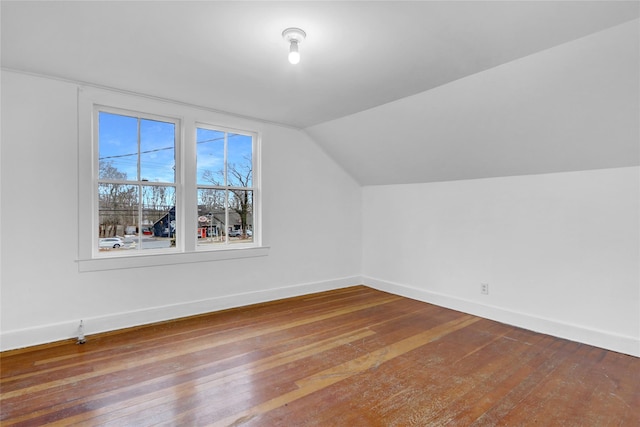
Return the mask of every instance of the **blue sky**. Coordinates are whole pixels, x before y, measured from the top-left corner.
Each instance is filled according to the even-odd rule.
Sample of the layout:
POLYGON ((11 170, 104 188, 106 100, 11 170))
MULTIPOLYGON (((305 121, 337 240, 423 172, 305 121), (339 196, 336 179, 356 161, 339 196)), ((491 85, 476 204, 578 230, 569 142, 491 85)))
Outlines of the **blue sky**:
MULTIPOLYGON (((138 118, 103 112, 99 112, 99 157, 101 161, 108 161, 120 172, 126 173, 128 180, 138 180, 138 156, 140 156, 140 178, 152 182, 174 183, 175 149, 175 127, 173 123, 144 119, 140 119, 140 150, 138 150, 138 118)), ((199 184, 212 184, 202 179, 202 174, 207 170, 211 170, 215 173, 222 170, 224 163, 224 132, 201 128, 197 129, 197 178, 199 184)), ((228 164, 234 164, 240 170, 251 168, 252 148, 252 136, 229 133, 228 138, 228 164)))
MULTIPOLYGON (((197 174, 198 184, 212 184, 211 182, 202 179, 203 173, 207 170, 211 170, 218 176, 222 176, 224 164, 224 132, 201 128, 197 128, 197 174)), ((252 136, 230 133, 227 139, 228 143, 227 150, 228 161, 229 165, 234 165, 238 170, 243 171, 251 168, 252 150, 252 136)), ((235 184, 230 181, 229 184, 235 184)))
POLYGON ((144 119, 140 119, 140 150, 138 150, 138 118, 100 112, 99 119, 99 157, 101 161, 108 161, 121 172, 126 173, 128 180, 138 180, 138 160, 140 160, 140 179, 147 180, 151 182, 174 182, 175 151, 174 147, 175 127, 173 123, 163 122, 144 119))

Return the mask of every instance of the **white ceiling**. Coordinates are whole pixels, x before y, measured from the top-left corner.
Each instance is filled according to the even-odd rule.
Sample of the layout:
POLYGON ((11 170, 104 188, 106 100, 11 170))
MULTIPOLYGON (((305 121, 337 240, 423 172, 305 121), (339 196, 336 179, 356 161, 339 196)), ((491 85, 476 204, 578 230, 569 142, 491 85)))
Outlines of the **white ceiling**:
MULTIPOLYGON (((162 97, 309 131, 319 144, 363 184, 390 181, 381 177, 372 177, 352 169, 360 167, 339 146, 350 143, 334 133, 344 128, 324 125, 388 103, 415 95, 639 18, 638 2, 497 1, 327 2, 215 2, 211 1, 133 2, 64 2, 60 1, 28 2, 1 1, 2 68, 48 75, 162 97), (286 61, 288 47, 281 37, 282 30, 293 25, 306 30, 308 37, 300 46, 302 61, 295 67, 286 61)), ((443 179, 423 176, 399 180, 406 181, 443 179)))

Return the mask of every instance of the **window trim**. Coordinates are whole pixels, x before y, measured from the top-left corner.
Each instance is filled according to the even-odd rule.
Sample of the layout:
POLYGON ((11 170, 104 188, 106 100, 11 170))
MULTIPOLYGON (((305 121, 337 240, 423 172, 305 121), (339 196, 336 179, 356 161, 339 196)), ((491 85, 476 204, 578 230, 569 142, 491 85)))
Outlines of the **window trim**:
POLYGON ((243 248, 222 249, 192 252, 182 252, 155 254, 148 254, 131 256, 87 259, 81 259, 77 260, 79 272, 86 272, 147 267, 172 265, 194 263, 260 257, 269 255, 270 247, 266 246, 261 247, 243 248))
MULTIPOLYGON (((259 140, 260 136, 258 132, 238 129, 225 126, 220 126, 200 121, 195 122, 196 135, 198 129, 204 129, 224 132, 226 140, 230 134, 235 134, 249 136, 253 139, 252 150, 252 174, 251 179, 252 185, 249 187, 240 187, 228 185, 215 185, 199 183, 196 175, 195 180, 195 191, 205 188, 217 189, 227 192, 235 190, 252 192, 253 204, 252 220, 254 225, 252 232, 257 234, 253 235, 251 242, 241 243, 236 242, 232 243, 225 241, 224 245, 217 248, 210 248, 204 245, 199 245, 196 237, 195 251, 200 251, 223 250, 228 249, 257 247, 257 240, 261 235, 261 224, 258 217, 259 213, 259 209, 254 209, 262 205, 256 199, 259 193, 259 175, 256 171, 260 170, 258 165, 259 159, 259 140)), ((227 142, 225 141, 225 156, 224 160, 225 168, 225 173, 227 173, 229 164, 227 156, 228 153, 227 142)), ((227 229, 229 226, 229 217, 230 209, 227 203, 225 214, 225 222, 227 229)), ((196 169, 197 167, 197 158, 196 160, 196 169)))
POLYGON ((244 126, 244 119, 237 119, 197 107, 157 98, 84 86, 78 86, 78 256, 77 260, 79 271, 92 271, 133 268, 264 256, 268 255, 269 247, 262 244, 261 185, 261 134, 255 125, 244 126), (178 121, 181 127, 177 132, 179 139, 176 143, 176 199, 182 201, 176 204, 176 216, 183 219, 178 223, 176 248, 159 251, 149 250, 108 254, 98 254, 96 230, 97 224, 97 143, 95 135, 98 106, 118 112, 130 111, 134 115, 165 118, 178 121), (254 137, 253 150, 254 232, 252 242, 208 248, 198 246, 195 232, 189 232, 197 229, 197 198, 196 159, 196 128, 200 125, 250 135, 254 137))

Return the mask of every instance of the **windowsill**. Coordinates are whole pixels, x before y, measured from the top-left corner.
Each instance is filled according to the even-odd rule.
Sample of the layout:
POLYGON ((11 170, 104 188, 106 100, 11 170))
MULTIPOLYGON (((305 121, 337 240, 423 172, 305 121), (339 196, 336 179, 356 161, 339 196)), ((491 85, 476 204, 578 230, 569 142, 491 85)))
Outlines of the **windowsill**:
POLYGON ((203 251, 183 253, 171 253, 129 256, 123 257, 115 257, 87 259, 83 259, 77 260, 79 272, 85 272, 124 269, 182 264, 247 258, 267 256, 270 248, 269 246, 258 247, 230 249, 210 251, 203 251))

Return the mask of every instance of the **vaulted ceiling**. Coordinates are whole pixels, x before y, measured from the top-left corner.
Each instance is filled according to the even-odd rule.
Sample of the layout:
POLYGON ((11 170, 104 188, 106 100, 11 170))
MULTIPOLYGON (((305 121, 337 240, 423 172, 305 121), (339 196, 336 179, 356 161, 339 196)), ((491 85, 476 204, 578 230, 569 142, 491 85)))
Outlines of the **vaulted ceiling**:
POLYGON ((629 118, 638 110, 638 1, 542 1, 280 2, 138 1, 120 2, 24 2, 2 1, 2 68, 46 75, 171 99, 260 120, 303 129, 362 185, 500 176, 638 164, 629 118), (574 131, 582 125, 591 136, 593 131, 586 119, 606 114, 601 134, 622 125, 626 131, 600 148, 589 147, 583 154, 574 131), (300 45, 302 62, 295 66, 286 61, 288 45, 281 38, 282 29, 293 26, 305 29, 308 38, 300 45), (557 114, 597 100, 617 104, 588 107, 584 113, 564 118, 570 126, 558 126, 557 114), (582 77, 582 64, 598 69, 582 77), (617 119, 609 117, 611 108, 622 109, 617 119), (519 113, 537 116, 536 120, 523 120, 519 113), (595 94, 585 98, 596 82, 595 94), (519 139, 515 146, 506 142, 511 138, 519 139), (539 131, 549 124, 549 135, 539 131), (599 82, 613 77, 620 82, 599 82))

